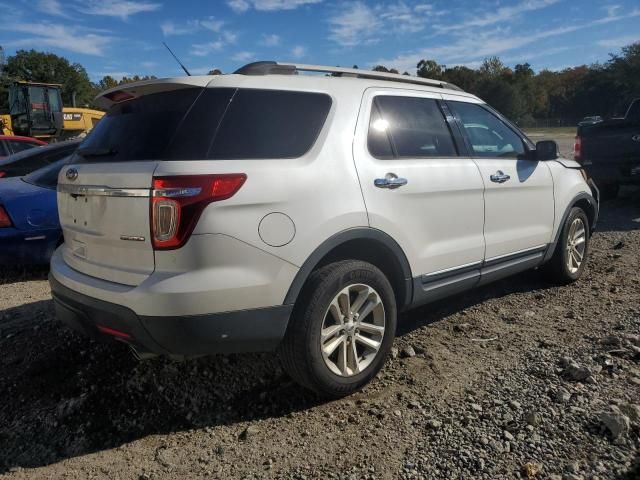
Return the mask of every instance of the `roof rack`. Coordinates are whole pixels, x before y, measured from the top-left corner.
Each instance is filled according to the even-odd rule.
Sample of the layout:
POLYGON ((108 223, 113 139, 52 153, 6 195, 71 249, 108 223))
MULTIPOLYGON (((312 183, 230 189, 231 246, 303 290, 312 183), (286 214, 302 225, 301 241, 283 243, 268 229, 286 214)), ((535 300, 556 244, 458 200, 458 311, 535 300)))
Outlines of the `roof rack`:
POLYGON ((361 78, 390 81, 430 86, 461 91, 461 88, 453 84, 441 81, 414 76, 349 68, 304 64, 282 63, 278 63, 274 61, 260 61, 245 65, 234 72, 236 74, 257 76, 262 75, 280 74, 287 75, 294 75, 300 72, 312 72, 333 74, 331 76, 361 78))

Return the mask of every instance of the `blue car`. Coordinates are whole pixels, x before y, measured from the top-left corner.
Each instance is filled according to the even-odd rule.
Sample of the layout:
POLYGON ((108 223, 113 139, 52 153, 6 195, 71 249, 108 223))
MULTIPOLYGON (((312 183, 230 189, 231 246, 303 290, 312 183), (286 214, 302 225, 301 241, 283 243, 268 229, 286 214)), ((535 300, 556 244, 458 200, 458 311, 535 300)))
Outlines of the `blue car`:
POLYGON ((64 159, 22 177, 7 178, 0 181, 0 266, 31 265, 48 264, 54 251, 63 240, 58 216, 56 192, 58 174, 67 159, 64 159))

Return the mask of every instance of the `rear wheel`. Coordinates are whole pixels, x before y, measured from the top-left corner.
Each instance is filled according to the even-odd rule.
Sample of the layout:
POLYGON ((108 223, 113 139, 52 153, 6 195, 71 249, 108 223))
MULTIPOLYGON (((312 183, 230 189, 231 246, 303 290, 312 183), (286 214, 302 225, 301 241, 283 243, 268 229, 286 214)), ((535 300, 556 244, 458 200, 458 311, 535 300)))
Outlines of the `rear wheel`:
POLYGON ((392 287, 382 272, 373 265, 359 261, 342 261, 325 266, 312 274, 297 303, 288 329, 279 351, 283 366, 293 379, 302 385, 324 396, 339 397, 351 394, 366 385, 380 370, 391 347, 396 330, 396 305, 392 287))
POLYGON ((587 261, 590 237, 589 228, 589 222, 586 213, 580 207, 574 207, 570 212, 565 221, 554 255, 545 267, 550 279, 559 283, 569 283, 577 280, 582 274, 585 268, 587 261))

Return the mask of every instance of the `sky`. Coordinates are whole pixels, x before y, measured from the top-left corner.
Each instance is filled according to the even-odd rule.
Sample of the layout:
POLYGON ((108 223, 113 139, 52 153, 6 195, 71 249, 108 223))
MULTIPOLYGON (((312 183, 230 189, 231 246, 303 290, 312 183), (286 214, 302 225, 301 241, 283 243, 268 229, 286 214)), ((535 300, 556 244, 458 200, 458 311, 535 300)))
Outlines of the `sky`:
POLYGON ((348 0, 0 0, 3 17, 0 33, 0 44, 9 56, 19 49, 34 49, 52 52, 84 65, 94 82, 107 75, 117 78, 134 75, 179 76, 183 72, 162 45, 165 41, 193 74, 205 74, 216 67, 227 73, 251 61, 270 60, 369 68, 379 64, 414 74, 419 59, 433 59, 448 66, 463 65, 476 68, 487 56, 499 56, 507 65, 529 62, 535 70, 548 69, 559 70, 573 66, 606 61, 610 52, 619 52, 620 47, 640 40, 640 0, 348 0))

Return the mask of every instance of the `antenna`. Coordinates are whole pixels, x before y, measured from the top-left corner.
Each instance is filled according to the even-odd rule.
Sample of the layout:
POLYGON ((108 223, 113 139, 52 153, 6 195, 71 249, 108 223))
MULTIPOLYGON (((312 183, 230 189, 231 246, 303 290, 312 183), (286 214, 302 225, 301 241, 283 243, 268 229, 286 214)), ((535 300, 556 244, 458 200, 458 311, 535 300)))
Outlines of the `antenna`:
POLYGON ((187 76, 191 76, 190 72, 187 69, 180 61, 177 57, 165 42, 163 40, 162 44, 166 47, 169 52, 181 67, 183 69, 187 76))

